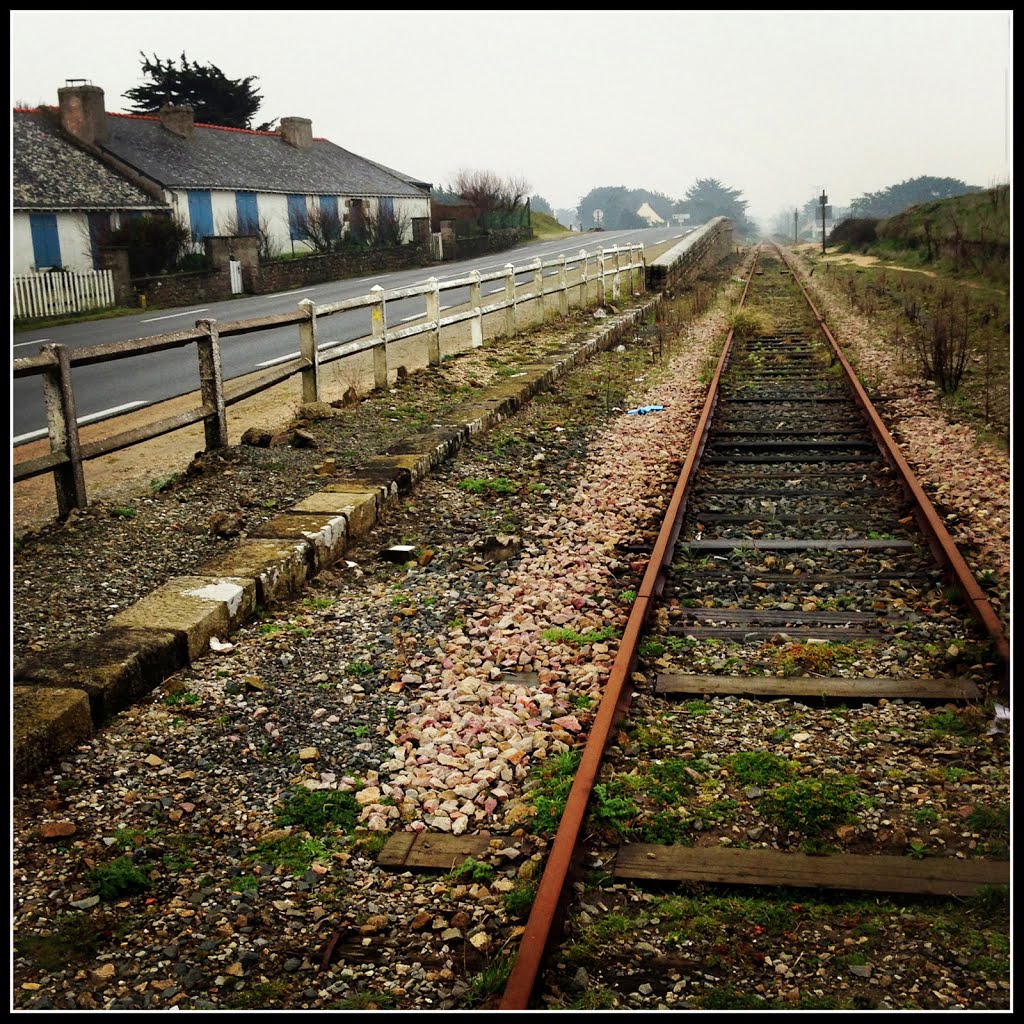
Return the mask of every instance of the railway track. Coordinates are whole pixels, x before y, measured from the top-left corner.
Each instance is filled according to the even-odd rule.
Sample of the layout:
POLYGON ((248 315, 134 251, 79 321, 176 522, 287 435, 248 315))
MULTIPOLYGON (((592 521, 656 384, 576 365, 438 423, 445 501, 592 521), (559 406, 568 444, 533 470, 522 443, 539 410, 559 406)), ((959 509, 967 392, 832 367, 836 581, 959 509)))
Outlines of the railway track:
MULTIPOLYGON (((581 755, 549 770, 574 780, 500 1007, 886 1008, 884 963, 871 963, 862 936, 847 928, 850 892, 884 905, 891 921, 935 910, 914 900, 978 900, 1009 881, 1006 851, 961 810, 962 829, 942 821, 927 780, 964 778, 986 769, 983 745, 959 741, 986 693, 1006 696, 1008 649, 1002 628, 821 318, 780 251, 758 253, 662 528, 652 546, 629 552, 649 559, 588 744, 581 755), (734 893, 745 886, 777 911, 758 924, 759 910, 722 910, 722 891, 734 893), (723 991, 717 970, 723 960, 741 969, 750 987, 723 991), (860 768, 858 752, 891 748, 891 769, 860 768), (813 920, 820 949, 811 954, 795 938, 813 920), (708 927, 721 932, 711 958, 700 939, 708 927)), ((966 978, 924 998, 922 1006, 971 1005, 966 978)))

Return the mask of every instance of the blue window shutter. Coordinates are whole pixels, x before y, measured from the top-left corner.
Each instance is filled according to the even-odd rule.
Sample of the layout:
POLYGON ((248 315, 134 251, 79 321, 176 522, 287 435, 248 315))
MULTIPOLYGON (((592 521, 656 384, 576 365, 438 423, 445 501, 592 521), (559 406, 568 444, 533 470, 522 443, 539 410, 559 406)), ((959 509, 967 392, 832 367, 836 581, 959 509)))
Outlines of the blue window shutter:
POLYGON ((380 197, 379 204, 381 216, 390 220, 394 215, 394 202, 392 197, 380 197))
POLYGON ((256 192, 235 192, 237 229, 241 236, 258 234, 258 208, 256 192))
POLYGON ((331 218, 332 221, 336 221, 338 217, 338 198, 335 196, 320 196, 320 205, 321 213, 324 218, 331 218))
POLYGON ((34 261, 37 269, 48 267, 62 267, 56 215, 52 214, 30 214, 30 224, 34 255, 34 261))
POLYGON ((187 194, 192 236, 194 240, 199 241, 214 234, 211 196, 209 191, 189 191, 187 194))
POLYGON ((305 195, 288 195, 288 215, 290 231, 291 240, 304 240, 307 236, 307 208, 305 195))

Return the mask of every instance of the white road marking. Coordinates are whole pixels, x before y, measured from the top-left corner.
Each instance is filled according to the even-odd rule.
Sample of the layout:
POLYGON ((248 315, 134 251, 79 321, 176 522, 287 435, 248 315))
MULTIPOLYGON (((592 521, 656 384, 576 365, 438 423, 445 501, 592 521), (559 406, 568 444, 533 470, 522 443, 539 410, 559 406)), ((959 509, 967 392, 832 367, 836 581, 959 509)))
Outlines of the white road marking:
POLYGON ((16 343, 11 347, 15 348, 33 345, 41 345, 49 342, 53 339, 43 338, 41 339, 35 339, 31 341, 16 343))
POLYGON ((256 301, 260 301, 280 298, 311 291, 315 289, 311 288, 297 289, 288 291, 283 293, 254 297, 251 298, 256 301))
MULTIPOLYGON (((77 425, 82 426, 100 419, 113 416, 147 404, 140 400, 86 415, 77 419, 77 425)), ((14 444, 48 435, 48 429, 41 429, 17 436, 12 439, 14 444)))
POLYGON ((152 318, 142 320, 141 323, 149 323, 183 316, 192 315, 199 312, 207 311, 209 307, 204 307, 199 309, 152 318))

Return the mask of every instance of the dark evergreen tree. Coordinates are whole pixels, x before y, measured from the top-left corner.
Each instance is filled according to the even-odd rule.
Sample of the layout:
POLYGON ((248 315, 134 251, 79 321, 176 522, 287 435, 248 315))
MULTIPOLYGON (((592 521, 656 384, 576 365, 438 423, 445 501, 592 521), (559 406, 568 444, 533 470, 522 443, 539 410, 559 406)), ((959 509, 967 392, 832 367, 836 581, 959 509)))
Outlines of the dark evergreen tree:
POLYGON ((695 183, 687 190, 683 199, 677 204, 675 212, 689 214, 689 224, 693 226, 704 223, 720 216, 729 218, 733 223, 734 232, 740 236, 754 232, 756 228, 747 220, 746 213, 747 201, 741 198, 742 193, 738 190, 729 188, 716 179, 697 179, 695 183))
MULTIPOLYGON (((153 114, 166 104, 192 106, 196 123, 238 128, 250 128, 253 117, 261 105, 262 98, 255 88, 256 76, 235 80, 227 78, 220 69, 211 64, 204 65, 196 61, 189 61, 183 51, 180 58, 180 67, 172 58, 164 61, 154 55, 151 61, 142 53, 142 71, 151 81, 127 91, 124 96, 133 103, 132 113, 153 114)), ((261 124, 260 131, 269 127, 261 124)))
POLYGON ((968 185, 958 179, 922 176, 913 179, 909 179, 879 191, 866 193, 853 200, 850 207, 850 215, 861 218, 885 218, 897 215, 909 206, 982 191, 982 187, 968 185))

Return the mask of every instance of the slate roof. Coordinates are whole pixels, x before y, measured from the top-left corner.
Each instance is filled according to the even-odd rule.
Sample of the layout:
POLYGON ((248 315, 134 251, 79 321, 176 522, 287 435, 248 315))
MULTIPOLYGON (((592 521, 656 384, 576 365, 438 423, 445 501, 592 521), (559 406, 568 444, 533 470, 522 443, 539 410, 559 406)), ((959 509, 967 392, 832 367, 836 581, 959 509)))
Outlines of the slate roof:
POLYGON ((302 194, 325 194, 363 196, 423 197, 423 192, 395 173, 323 139, 315 139, 308 149, 294 148, 275 133, 196 125, 190 138, 179 137, 162 126, 158 117, 107 113, 108 137, 103 148, 166 188, 195 189, 220 189, 302 194))
POLYGON ((68 140, 44 112, 15 110, 13 114, 12 135, 12 208, 16 210, 73 210, 165 209, 169 208, 68 140))

